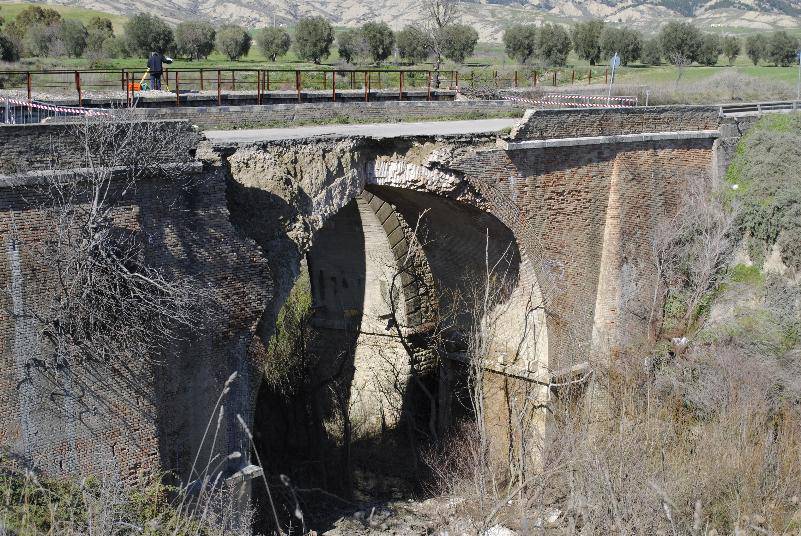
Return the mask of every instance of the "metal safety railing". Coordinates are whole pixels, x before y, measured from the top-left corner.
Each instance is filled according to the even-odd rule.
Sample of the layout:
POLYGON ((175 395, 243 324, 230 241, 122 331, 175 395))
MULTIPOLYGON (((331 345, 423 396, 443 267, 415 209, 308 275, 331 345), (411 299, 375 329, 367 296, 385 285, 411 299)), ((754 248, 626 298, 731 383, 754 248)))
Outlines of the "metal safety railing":
MULTIPOLYGON (((397 93, 398 100, 404 100, 410 91, 425 91, 424 97, 431 101, 433 92, 439 89, 456 89, 460 87, 493 86, 497 88, 543 87, 609 81, 608 69, 579 71, 575 69, 549 70, 519 70, 507 71, 474 69, 469 71, 405 69, 322 69, 165 68, 161 78, 162 87, 175 95, 176 105, 181 105, 181 95, 193 92, 206 92, 216 97, 218 104, 222 104, 224 92, 248 92, 255 93, 257 103, 261 104, 267 95, 275 91, 293 92, 298 101, 302 101, 305 91, 330 91, 331 100, 336 100, 338 94, 347 91, 362 93, 365 101, 369 101, 373 92, 397 93)), ((99 70, 0 70, 0 88, 21 90, 30 101, 40 93, 59 91, 76 97, 80 107, 89 92, 108 93, 124 92, 127 103, 131 103, 143 88, 142 81, 149 81, 144 69, 99 70)))

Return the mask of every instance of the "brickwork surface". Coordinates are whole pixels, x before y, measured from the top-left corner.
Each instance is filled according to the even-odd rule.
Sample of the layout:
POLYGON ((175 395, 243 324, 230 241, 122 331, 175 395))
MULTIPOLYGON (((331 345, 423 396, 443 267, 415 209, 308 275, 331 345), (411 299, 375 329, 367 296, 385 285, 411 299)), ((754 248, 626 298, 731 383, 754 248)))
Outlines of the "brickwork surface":
MULTIPOLYGON (((76 135, 76 126, 68 123, 53 124, 0 125, 0 146, 2 153, 0 160, 0 175, 52 169, 69 169, 83 166, 85 162, 85 148, 76 135)), ((169 136, 175 134, 197 140, 200 136, 185 121, 160 121, 154 127, 155 133, 169 136)), ((182 155, 164 154, 162 157, 165 162, 186 161, 193 157, 188 154, 182 155)))
POLYGON ((541 110, 527 112, 523 122, 511 132, 510 139, 514 141, 560 138, 582 137, 695 130, 715 130, 720 120, 717 108, 700 106, 661 106, 657 107, 621 109, 541 110))
POLYGON ((490 210, 512 229, 520 246, 532 260, 547 303, 550 366, 556 368, 587 360, 590 356, 593 324, 597 322, 624 324, 632 337, 645 331, 642 320, 626 323, 643 314, 644 303, 653 284, 650 242, 658 216, 672 211, 686 181, 712 171, 713 143, 709 140, 558 148, 507 152, 499 149, 478 152, 452 165, 491 202, 490 210), (595 311, 602 255, 605 247, 616 247, 607 276, 616 279, 615 288, 623 287, 605 310, 595 311), (612 221, 621 235, 613 239, 614 244, 604 242, 607 217, 613 208, 618 215, 612 221), (610 200, 610 181, 617 174, 619 196, 610 200))
MULTIPOLYGON (((1 294, 0 333, 0 444, 17 461, 50 474, 102 474, 133 482, 142 474, 174 469, 182 477, 186 477, 214 403, 228 375, 242 367, 250 337, 271 293, 271 278, 256 244, 240 237, 230 223, 225 194, 225 177, 213 168, 198 174, 190 187, 166 177, 141 180, 132 194, 125 196, 115 209, 115 225, 138 233, 147 264, 175 273, 191 276, 199 287, 211 290, 203 303, 213 310, 214 321, 171 345, 151 368, 137 356, 112 364, 85 364, 57 370, 47 366, 51 356, 35 322, 25 318, 45 306, 49 277, 38 249, 54 227, 38 201, 41 191, 22 175, 0 181, 0 234, 3 238, 3 260, 0 264, 0 281, 16 290, 1 294)), ((226 423, 218 448, 226 453, 239 447, 233 423, 226 423)), ((236 383, 229 398, 231 418, 242 409, 235 395, 250 386, 236 383)), ((41 142, 58 129, 44 127, 41 142)))

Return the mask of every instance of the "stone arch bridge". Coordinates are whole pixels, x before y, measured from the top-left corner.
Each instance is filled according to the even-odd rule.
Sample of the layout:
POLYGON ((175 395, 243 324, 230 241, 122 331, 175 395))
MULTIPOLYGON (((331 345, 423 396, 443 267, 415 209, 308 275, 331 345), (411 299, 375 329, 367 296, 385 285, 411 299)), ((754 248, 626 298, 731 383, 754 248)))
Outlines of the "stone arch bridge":
POLYGON ((33 188, 48 174, 81 167, 81 152, 70 144, 70 127, 56 124, 0 127, 5 159, 0 164, 0 220, 5 254, 0 273, 4 282, 0 390, 0 443, 16 459, 50 473, 86 471, 110 472, 130 482, 143 472, 173 470, 186 480, 219 394, 232 371, 239 373, 225 402, 227 417, 215 450, 250 450, 235 417, 238 412, 256 433, 267 417, 258 415, 262 373, 280 311, 301 275, 307 275, 318 355, 334 363, 344 355, 348 359, 347 403, 353 420, 367 436, 393 426, 408 403, 409 377, 419 377, 437 402, 439 420, 450 410, 448 371, 466 358, 465 342, 480 324, 487 334, 484 367, 502 386, 488 396, 500 408, 493 417, 501 427, 509 381, 531 385, 545 406, 563 378, 586 374, 615 348, 647 334, 649 297, 654 284, 650 243, 656 226, 674 211, 687 180, 719 172, 737 137, 711 107, 661 107, 636 109, 529 112, 510 132, 444 136, 342 137, 213 144, 180 121, 158 123, 165 133, 194 139, 190 153, 164 156, 165 164, 180 160, 200 178, 190 191, 177 192, 168 206, 162 195, 178 187, 163 176, 143 179, 119 211, 120 224, 145 235, 145 256, 154 264, 189 273, 206 283, 222 305, 213 323, 192 339, 175 344, 159 367, 132 366, 120 377, 103 370, 75 371, 80 387, 66 389, 57 371, 38 370, 36 356, 44 347, 22 312, 39 307, 44 285, 32 272, 32 254, 46 229, 42 214, 26 202, 33 188), (478 299, 490 281, 493 297, 485 308, 478 299))

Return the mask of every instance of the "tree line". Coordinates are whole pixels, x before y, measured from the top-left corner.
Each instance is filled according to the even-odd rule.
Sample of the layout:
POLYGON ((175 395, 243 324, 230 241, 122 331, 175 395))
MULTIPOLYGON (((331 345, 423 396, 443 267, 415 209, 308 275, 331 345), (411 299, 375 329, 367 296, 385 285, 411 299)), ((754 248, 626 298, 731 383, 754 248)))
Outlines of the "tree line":
POLYGON ((641 32, 632 29, 609 26, 599 19, 576 24, 570 32, 561 26, 553 24, 545 24, 541 26, 517 24, 510 27, 504 32, 503 41, 507 56, 521 64, 534 63, 546 66, 565 66, 571 49, 580 58, 595 66, 598 62, 606 64, 614 54, 618 54, 623 65, 638 61, 648 65, 657 65, 666 62, 682 67, 694 63, 711 66, 717 64, 721 55, 725 56, 731 66, 743 49, 755 65, 763 61, 776 65, 785 66, 795 63, 799 49, 799 40, 782 30, 771 34, 754 34, 743 40, 731 35, 721 36, 717 34, 703 32, 690 23, 673 21, 665 25, 655 37, 646 39, 641 32))
POLYGON ((405 61, 412 63, 421 62, 434 55, 460 63, 473 54, 478 38, 476 30, 469 26, 450 22, 429 32, 411 25, 396 33, 384 22, 369 22, 358 28, 347 29, 336 35, 332 24, 323 17, 305 17, 298 20, 292 36, 284 27, 270 27, 250 32, 241 26, 230 24, 216 28, 207 22, 189 21, 178 24, 174 29, 159 17, 149 14, 135 14, 125 23, 123 36, 115 35, 111 19, 96 16, 86 23, 73 19, 65 19, 54 9, 38 6, 32 6, 23 10, 12 20, 5 23, 0 18, 0 61, 17 61, 21 56, 32 57, 68 56, 93 59, 132 57, 146 57, 152 50, 192 59, 205 59, 215 50, 234 61, 246 56, 254 43, 265 57, 274 62, 292 48, 300 60, 318 63, 328 58, 335 43, 340 57, 348 63, 381 63, 396 52, 405 61))
MULTIPOLYGON (((4 22, 0 16, 0 61, 16 61, 22 56, 44 57, 51 56, 86 57, 91 60, 127 57, 145 57, 154 50, 190 59, 205 59, 215 50, 234 61, 248 54, 254 42, 264 56, 273 62, 293 49, 299 60, 319 63, 329 57, 335 44, 339 57, 347 63, 380 64, 395 54, 403 62, 414 64, 432 60, 438 69, 444 58, 461 64, 474 53, 479 37, 475 28, 459 23, 450 3, 428 0, 427 21, 419 25, 408 25, 396 33, 385 22, 372 22, 336 33, 328 20, 319 16, 299 18, 292 35, 282 27, 269 27, 250 32, 238 25, 228 24, 216 28, 206 21, 184 21, 173 28, 154 14, 136 14, 125 23, 123 35, 115 35, 111 19, 96 16, 86 23, 73 19, 65 19, 54 9, 33 5, 23 10, 12 20, 4 22)), ((516 24, 505 29, 503 39, 506 55, 520 64, 535 64, 549 67, 566 65, 571 51, 591 65, 606 63, 617 52, 623 65, 638 61, 652 66, 666 62, 682 67, 690 64, 715 65, 723 54, 731 65, 743 50, 755 65, 764 62, 785 66, 795 62, 800 40, 783 31, 767 34, 754 34, 742 40, 734 36, 706 33, 687 22, 668 22, 654 38, 646 38, 639 31, 611 26, 598 19, 575 24, 570 30, 555 24, 534 25, 516 24)))

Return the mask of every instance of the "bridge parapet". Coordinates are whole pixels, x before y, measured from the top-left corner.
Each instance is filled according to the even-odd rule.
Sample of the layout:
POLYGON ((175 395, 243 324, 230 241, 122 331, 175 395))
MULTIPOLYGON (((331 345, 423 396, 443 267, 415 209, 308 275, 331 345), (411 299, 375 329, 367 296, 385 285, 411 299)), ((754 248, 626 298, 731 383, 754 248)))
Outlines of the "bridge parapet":
POLYGON ((578 138, 681 131, 702 131, 717 130, 720 122, 719 108, 708 106, 661 106, 657 107, 622 109, 540 110, 528 110, 520 123, 513 128, 508 138, 509 142, 569 138, 578 138))

